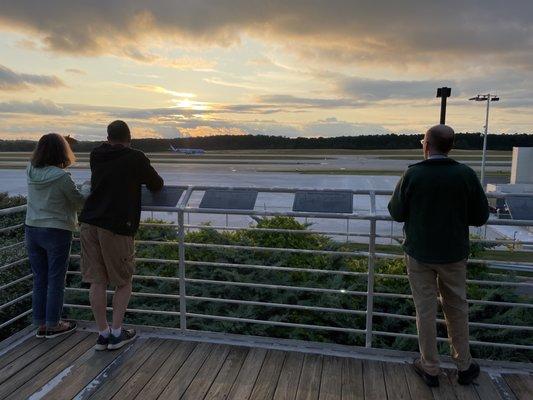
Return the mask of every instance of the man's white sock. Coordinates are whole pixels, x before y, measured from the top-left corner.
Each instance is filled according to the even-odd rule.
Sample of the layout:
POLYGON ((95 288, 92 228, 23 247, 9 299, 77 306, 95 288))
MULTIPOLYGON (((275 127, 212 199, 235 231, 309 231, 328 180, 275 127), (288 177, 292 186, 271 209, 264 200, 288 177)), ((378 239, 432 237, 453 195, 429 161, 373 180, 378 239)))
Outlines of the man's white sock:
POLYGON ((102 331, 99 331, 99 335, 100 335, 105 338, 109 337, 110 331, 109 326, 108 328, 102 331))
POLYGON ((121 333, 122 329, 122 327, 120 327, 116 329, 115 328, 111 328, 111 334, 116 337, 119 337, 121 333))

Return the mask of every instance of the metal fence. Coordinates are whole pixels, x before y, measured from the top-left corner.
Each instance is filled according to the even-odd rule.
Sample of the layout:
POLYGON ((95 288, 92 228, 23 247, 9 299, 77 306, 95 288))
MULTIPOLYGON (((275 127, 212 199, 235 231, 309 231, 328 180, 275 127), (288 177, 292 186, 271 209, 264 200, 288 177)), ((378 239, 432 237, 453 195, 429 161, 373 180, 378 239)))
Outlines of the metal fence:
MULTIPOLYGON (((366 347, 373 347, 373 337, 398 337, 415 339, 417 335, 410 333, 382 331, 375 328, 375 317, 414 321, 414 315, 375 311, 374 306, 377 298, 412 299, 411 294, 374 291, 376 278, 406 280, 407 276, 403 274, 384 274, 376 272, 376 262, 381 259, 401 258, 402 255, 376 251, 377 239, 398 239, 399 235, 377 233, 377 223, 391 223, 389 214, 376 209, 377 196, 390 196, 391 192, 387 190, 352 190, 352 196, 368 196, 369 210, 349 213, 301 212, 286 210, 253 209, 249 210, 222 208, 202 208, 190 200, 195 196, 213 188, 209 186, 190 186, 185 188, 178 205, 174 207, 144 207, 142 211, 170 213, 176 217, 175 222, 159 223, 146 221, 142 225, 150 227, 174 227, 177 232, 177 242, 158 240, 138 240, 135 244, 146 246, 178 246, 178 259, 137 258, 137 262, 173 265, 176 269, 176 276, 134 275, 134 281, 172 282, 180 286, 177 293, 132 292, 134 297, 139 297, 174 300, 179 304, 179 311, 130 308, 129 313, 160 315, 179 317, 179 331, 187 332, 190 318, 327 331, 364 335, 366 347), (235 231, 240 230, 285 234, 321 234, 331 237, 351 235, 350 231, 330 230, 310 230, 263 228, 251 225, 230 226, 227 216, 246 216, 254 218, 282 216, 305 220, 368 221, 369 227, 368 232, 357 232, 352 235, 368 238, 368 249, 364 251, 350 251, 280 247, 263 247, 214 243, 199 243, 186 241, 186 232, 207 229, 235 231), (187 252, 195 249, 229 250, 259 252, 366 258, 367 272, 270 265, 263 265, 208 261, 195 261, 187 258, 187 252), (331 288, 282 285, 269 282, 246 282, 192 278, 186 274, 187 267, 198 266, 218 268, 290 272, 303 272, 320 276, 359 277, 366 278, 366 290, 359 291, 331 288), (342 327, 207 314, 188 311, 188 304, 199 302, 207 302, 345 314, 365 317, 365 327, 342 327), (200 285, 237 287, 362 297, 366 299, 366 308, 361 310, 238 299, 188 295, 189 285, 200 285), (225 216, 226 224, 222 226, 185 223, 192 215, 225 216)), ((533 290, 533 281, 527 271, 533 272, 533 260, 525 262, 477 259, 469 261, 506 268, 502 273, 494 274, 498 279, 470 279, 467 283, 483 286, 496 286, 533 290), (513 270, 526 270, 525 275, 517 275, 513 270)), ((27 267, 27 257, 10 262, 0 267, 1 274, 24 266, 28 273, 10 282, 3 283, 2 290, 33 278, 27 267)), ((471 327, 522 332, 533 332, 533 325, 513 325, 471 321, 471 327)), ((469 303, 479 305, 533 309, 533 304, 528 297, 525 302, 514 302, 468 299, 469 303)), ((533 350, 533 344, 520 344, 508 342, 484 342, 472 340, 470 344, 504 348, 533 350)), ((245 187, 222 189, 254 189, 260 193, 293 195, 303 189, 245 187)), ((486 225, 493 226, 500 225, 522 227, 531 227, 532 221, 491 219, 486 225)), ((489 239, 477 238, 475 242, 488 242, 499 245, 529 245, 533 243, 504 239, 489 239)), ((0 311, 29 299, 31 292, 21 293, 0 306, 0 311)), ((1 329, 30 314, 32 310, 27 310, 0 323, 1 329)), ((25 210, 24 206, 0 211, 0 217, 25 210)), ((23 228, 22 223, 0 229, 0 234, 23 228)), ((23 245, 23 241, 0 248, 0 254, 23 245)), ((88 289, 80 287, 67 287, 68 293, 87 293, 88 289)), ((76 309, 89 309, 89 305, 68 303, 64 307, 76 309)), ((488 197, 503 197, 502 193, 489 193, 488 197)), ((72 276, 80 275, 79 271, 72 270, 67 273, 72 276)), ((72 254, 73 259, 79 258, 79 254, 72 254)), ((448 341, 445 337, 438 341, 448 341)), ((444 324, 440 318, 437 323, 444 324)))

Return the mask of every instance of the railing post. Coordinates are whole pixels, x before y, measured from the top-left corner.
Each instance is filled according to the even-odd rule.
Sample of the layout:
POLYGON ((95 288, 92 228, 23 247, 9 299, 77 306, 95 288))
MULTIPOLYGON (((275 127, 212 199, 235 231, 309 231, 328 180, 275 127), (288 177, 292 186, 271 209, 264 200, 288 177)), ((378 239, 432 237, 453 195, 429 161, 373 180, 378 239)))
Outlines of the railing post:
POLYGON ((371 191, 369 194, 370 198, 370 209, 371 213, 370 228, 369 244, 368 267, 367 290, 366 324, 366 328, 365 347, 372 347, 373 317, 374 280, 375 256, 376 226, 376 221, 375 217, 376 209, 376 203, 375 192, 371 191))
POLYGON ((346 243, 349 243, 349 233, 350 233, 349 231, 350 227, 349 223, 350 221, 348 217, 346 220, 346 243))
POLYGON ((178 236, 179 244, 178 242, 179 256, 179 266, 178 271, 179 275, 179 279, 180 323, 180 328, 183 333, 187 329, 186 322, 186 293, 185 270, 185 248, 184 241, 185 237, 184 216, 184 212, 181 208, 178 212, 178 236))
MULTIPOLYGON (((185 217, 185 209, 189 201, 193 191, 193 187, 189 185, 177 206, 178 210, 178 240, 179 262, 178 266, 179 282, 180 317, 180 329, 183 333, 187 330, 186 315, 187 311, 186 304, 186 284, 185 261, 185 217)), ((189 212, 188 217, 189 219, 189 212)))

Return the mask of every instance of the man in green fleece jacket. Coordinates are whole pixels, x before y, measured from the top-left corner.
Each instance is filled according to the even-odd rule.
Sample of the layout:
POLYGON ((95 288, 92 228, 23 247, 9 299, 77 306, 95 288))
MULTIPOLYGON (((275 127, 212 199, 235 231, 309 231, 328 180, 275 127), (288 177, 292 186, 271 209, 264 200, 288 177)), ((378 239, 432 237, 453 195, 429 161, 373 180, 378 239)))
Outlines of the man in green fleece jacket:
POLYGON ((472 359, 469 348, 468 307, 466 296, 466 272, 469 249, 469 226, 481 226, 487 221, 489 214, 487 198, 475 173, 471 168, 448 157, 454 141, 454 130, 447 125, 436 125, 427 131, 422 142, 425 160, 410 166, 398 182, 388 206, 390 214, 395 221, 404 223, 406 264, 417 316, 417 325, 421 357, 413 363, 415 370, 429 386, 438 386, 438 376, 440 372, 436 335, 436 319, 439 291, 451 346, 452 356, 458 368, 458 383, 469 384, 479 375, 479 367, 472 359))

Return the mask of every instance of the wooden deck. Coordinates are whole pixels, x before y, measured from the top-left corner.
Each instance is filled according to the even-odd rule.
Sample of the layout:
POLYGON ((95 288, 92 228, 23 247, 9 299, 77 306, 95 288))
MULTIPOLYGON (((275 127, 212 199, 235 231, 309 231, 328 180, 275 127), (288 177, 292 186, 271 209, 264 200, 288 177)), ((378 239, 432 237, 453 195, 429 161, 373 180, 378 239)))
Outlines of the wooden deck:
POLYGON ((58 400, 75 398, 82 399, 210 399, 284 399, 293 400, 308 399, 327 400, 370 399, 383 400, 410 399, 416 400, 433 399, 485 400, 500 399, 533 399, 533 380, 531 375, 508 374, 493 380, 484 372, 478 380, 478 384, 466 387, 458 386, 453 375, 440 377, 441 386, 434 391, 427 388, 409 366, 405 364, 292 352, 169 339, 141 337, 127 347, 117 351, 95 352, 92 347, 97 337, 94 333, 79 331, 68 336, 49 340, 29 337, 0 356, 0 399, 49 399, 58 400))

